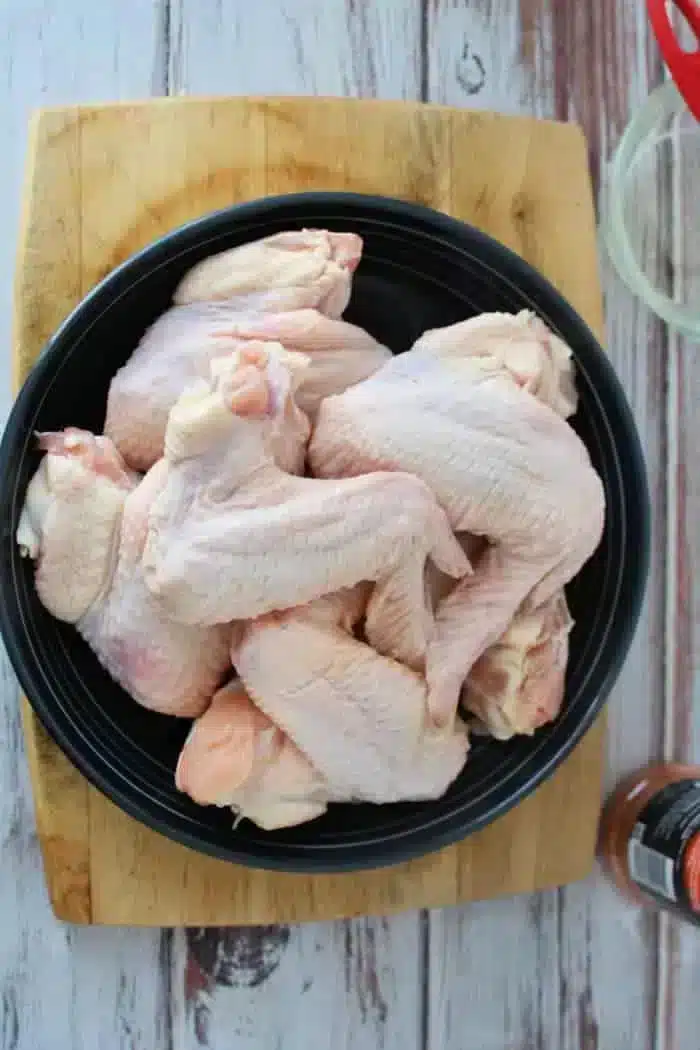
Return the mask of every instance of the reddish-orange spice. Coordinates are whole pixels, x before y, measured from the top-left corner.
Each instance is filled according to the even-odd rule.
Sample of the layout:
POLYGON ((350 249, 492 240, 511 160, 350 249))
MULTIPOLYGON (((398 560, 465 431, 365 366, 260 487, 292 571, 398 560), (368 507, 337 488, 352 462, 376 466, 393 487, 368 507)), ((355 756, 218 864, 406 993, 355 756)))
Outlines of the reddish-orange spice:
POLYGON ((599 847, 602 862, 622 892, 638 904, 655 905, 673 910, 700 925, 700 766, 667 763, 650 766, 624 779, 608 801, 601 819, 599 847))

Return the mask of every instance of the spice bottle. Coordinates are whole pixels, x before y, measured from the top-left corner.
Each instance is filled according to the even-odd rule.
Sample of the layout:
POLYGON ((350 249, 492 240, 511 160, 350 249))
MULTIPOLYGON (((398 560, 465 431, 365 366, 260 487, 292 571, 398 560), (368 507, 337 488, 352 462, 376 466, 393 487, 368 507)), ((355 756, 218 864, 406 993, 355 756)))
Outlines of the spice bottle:
POLYGON ((618 786, 605 807, 601 821, 599 847, 602 862, 617 885, 627 897, 641 904, 655 904, 674 912, 700 926, 700 765, 658 764, 646 768, 628 777, 618 786))

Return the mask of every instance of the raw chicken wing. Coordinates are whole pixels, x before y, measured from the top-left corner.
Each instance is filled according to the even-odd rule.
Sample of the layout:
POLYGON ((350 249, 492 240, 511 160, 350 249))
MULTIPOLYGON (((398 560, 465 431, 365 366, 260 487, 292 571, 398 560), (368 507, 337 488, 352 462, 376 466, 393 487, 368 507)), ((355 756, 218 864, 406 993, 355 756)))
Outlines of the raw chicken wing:
MULTIPOLYGON (((129 360, 113 377, 109 390, 104 433, 111 438, 128 464, 136 470, 146 471, 163 455, 165 433, 169 412, 185 388, 197 379, 208 379, 212 361, 229 355, 239 348, 242 342, 223 329, 232 328, 232 320, 241 316, 226 303, 195 303, 174 307, 164 313, 147 331, 129 360)), ((279 431, 274 437, 276 458, 283 468, 295 473, 303 471, 306 447, 310 431, 309 420, 290 398, 285 415, 281 418, 279 431)))
POLYGON ((39 448, 46 453, 29 485, 16 536, 22 554, 36 561, 35 584, 41 603, 57 618, 69 622, 76 622, 109 585, 124 505, 137 480, 135 475, 130 474, 110 441, 75 428, 67 428, 64 432, 37 434, 39 448))
MULTIPOLYGON (((519 610, 500 640, 484 652, 472 668, 462 691, 462 703, 495 738, 506 739, 517 734, 530 734, 557 715, 564 697, 569 634, 573 624, 562 589, 537 609, 526 606, 519 610)), ((441 341, 437 332, 427 333, 420 342, 424 350, 433 348, 436 353, 465 350, 479 355, 480 367, 507 370, 518 383, 565 419, 577 409, 573 365, 570 349, 533 314, 524 311, 517 316, 501 315, 500 323, 490 314, 467 323, 472 337, 481 329, 486 338, 459 340, 460 324, 445 332, 453 338, 441 341)))
POLYGON ((446 729, 438 729, 427 722, 427 685, 421 676, 401 664, 384 657, 352 636, 350 628, 360 612, 364 600, 356 589, 306 606, 262 617, 249 623, 232 654, 239 674, 256 705, 293 740, 326 779, 330 798, 379 803, 440 797, 462 769, 468 750, 467 731, 458 718, 446 729))
POLYGON ((516 314, 486 313, 447 327, 427 331, 417 340, 412 352, 414 356, 433 356, 447 364, 451 361, 462 362, 469 359, 483 372, 490 375, 508 374, 519 386, 549 406, 565 419, 575 412, 577 399, 571 350, 564 341, 553 333, 533 312, 524 310, 516 314))
MULTIPOLYGON (((310 448, 311 469, 320 477, 349 477, 382 468, 410 471, 430 485, 454 529, 486 537, 492 544, 480 559, 473 575, 465 578, 440 605, 427 660, 430 711, 437 724, 447 724, 456 710, 461 687, 477 658, 503 634, 523 601, 532 609, 553 597, 579 570, 595 549, 602 531, 604 509, 602 485, 578 436, 554 410, 527 391, 520 371, 490 363, 497 356, 475 354, 468 321, 458 327, 467 351, 460 357, 452 329, 444 329, 445 351, 441 354, 437 331, 429 334, 429 345, 420 339, 414 350, 393 359, 371 378, 322 403, 310 448)), ((478 317, 480 332, 483 339, 486 320, 478 317)), ((502 315, 495 315, 494 325, 502 326, 502 315)))
MULTIPOLYGON (((317 344, 319 323, 312 320, 316 312, 338 318, 349 301, 352 277, 361 257, 362 241, 356 234, 321 231, 290 231, 234 248, 205 259, 187 274, 173 296, 176 305, 166 312, 147 330, 130 359, 114 376, 109 390, 105 429, 129 465, 141 471, 149 469, 162 454, 168 413, 181 393, 196 378, 208 378, 211 361, 236 349, 235 339, 220 332, 239 323, 252 327, 265 312, 303 311, 293 330, 310 343, 317 344)), ((353 345, 353 365, 334 365, 338 391, 374 370, 368 359, 377 360, 382 349, 359 330, 341 325, 325 335, 324 348, 335 355, 342 345, 353 345)), ((290 412, 275 450, 279 462, 287 471, 302 472, 309 425, 301 411, 290 412)), ((329 366, 326 354, 313 389, 325 383, 329 366)), ((277 338, 268 332, 259 337, 266 340, 277 338)))
POLYGON ((516 734, 530 734, 557 716, 564 694, 565 676, 568 654, 568 638, 573 622, 569 614, 564 595, 561 591, 536 609, 519 612, 502 638, 478 659, 471 670, 462 694, 463 703, 479 720, 492 736, 504 740, 516 734))
POLYGON ((361 328, 344 321, 329 318, 315 310, 308 309, 279 313, 270 313, 236 319, 225 331, 239 339, 267 340, 281 343, 286 350, 300 352, 308 356, 309 366, 300 378, 295 391, 295 399, 300 408, 313 419, 323 398, 339 393, 373 374, 392 357, 391 352, 361 328))
POLYGON ((230 806, 239 817, 249 819, 265 830, 298 824, 315 818, 325 812, 328 789, 326 782, 286 734, 255 706, 240 683, 234 680, 216 693, 209 708, 195 721, 180 755, 176 771, 176 786, 198 803, 230 806))
POLYGON ((432 622, 424 591, 424 570, 428 557, 444 572, 457 578, 469 571, 468 562, 427 486, 411 475, 387 473, 331 482, 293 476, 281 470, 269 452, 269 432, 291 387, 287 362, 299 356, 271 350, 251 358, 245 353, 216 363, 211 381, 194 387, 181 397, 171 413, 166 436, 167 481, 151 510, 149 534, 144 556, 146 582, 167 613, 184 623, 214 624, 253 617, 302 604, 365 580, 377 582, 368 605, 365 629, 369 641, 384 653, 418 664, 423 659, 432 622))
POLYGON ((177 304, 224 300, 239 311, 264 312, 314 308, 330 317, 340 318, 350 299, 352 276, 358 265, 362 254, 362 240, 357 234, 331 232, 324 230, 301 230, 284 232, 207 257, 189 271, 176 290, 173 301, 177 304))
POLYGON ((47 453, 30 483, 16 538, 24 553, 36 560, 36 588, 41 601, 55 617, 74 624, 112 676, 138 703, 163 713, 194 717, 205 708, 229 664, 228 651, 230 632, 226 627, 189 627, 167 620, 146 588, 140 563, 151 500, 163 483, 163 464, 158 464, 140 484, 129 474, 110 440, 71 428, 62 433, 40 435, 40 446, 47 453))

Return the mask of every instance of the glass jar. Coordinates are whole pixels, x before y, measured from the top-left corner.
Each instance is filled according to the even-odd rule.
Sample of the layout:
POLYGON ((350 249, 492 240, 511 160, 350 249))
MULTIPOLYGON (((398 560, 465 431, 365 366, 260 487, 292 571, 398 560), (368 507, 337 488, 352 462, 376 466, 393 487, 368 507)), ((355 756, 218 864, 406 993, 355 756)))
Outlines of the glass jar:
POLYGON ((690 111, 674 82, 670 79, 652 93, 626 129, 610 164, 601 199, 601 231, 612 261, 627 286, 658 315, 680 332, 693 339, 700 340, 700 124, 690 111))

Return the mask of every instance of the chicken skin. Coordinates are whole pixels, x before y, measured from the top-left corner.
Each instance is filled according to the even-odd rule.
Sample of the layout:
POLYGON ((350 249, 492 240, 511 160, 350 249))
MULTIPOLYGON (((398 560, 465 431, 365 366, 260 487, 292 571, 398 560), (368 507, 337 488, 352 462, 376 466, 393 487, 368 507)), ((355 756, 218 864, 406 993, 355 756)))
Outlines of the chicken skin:
MULTIPOLYGON (((557 716, 564 698, 569 636, 573 624, 562 589, 535 610, 526 606, 519 609, 501 638, 481 655, 472 668, 462 691, 462 705, 477 717, 481 726, 497 739, 505 740, 514 735, 529 735, 557 716)), ((479 352, 480 365, 508 370, 520 385, 564 418, 574 413, 577 401, 572 357, 569 348, 534 315, 523 312, 514 319, 506 315, 497 320, 490 316, 481 321, 483 340, 468 340, 464 349, 479 352)), ((431 333, 423 339, 423 345, 432 343, 439 353, 442 345, 436 333, 431 333)), ((461 326, 457 325, 446 333, 457 343, 461 326)), ((472 321, 470 328, 478 333, 479 325, 472 321)))
POLYGON ((327 781, 329 798, 379 803, 440 797, 464 766, 468 748, 467 730, 458 719, 447 729, 435 729, 427 719, 427 687, 423 677, 353 637, 350 627, 359 617, 365 601, 361 589, 353 588, 302 607, 268 615, 248 623, 234 646, 232 656, 241 679, 255 704, 295 742, 327 781))
MULTIPOLYGON (((189 305, 173 307, 161 316, 146 333, 129 360, 115 375, 109 388, 104 433, 110 437, 130 467, 145 472, 163 455, 165 434, 169 412, 185 388, 194 381, 208 378, 212 362, 239 350, 243 342, 223 329, 231 329, 233 317, 238 317, 225 304, 197 303, 189 305)), ((280 432, 273 436, 275 457, 284 469, 294 473, 303 471, 307 443, 310 433, 309 419, 290 398, 280 432)))
POLYGON ((141 483, 128 472, 110 440, 71 428, 61 433, 41 434, 38 441, 46 454, 30 483, 16 538, 23 552, 36 561, 35 583, 41 602, 57 618, 75 625, 111 676, 141 704, 162 713, 192 717, 204 710, 228 666, 229 629, 222 627, 190 627, 168 620, 146 588, 140 563, 150 506, 165 477, 159 463, 141 483))
POLYGON ((519 734, 531 735, 557 715, 563 699, 568 652, 568 637, 573 624, 562 590, 535 610, 520 610, 503 636, 478 659, 471 669, 462 693, 462 702, 491 736, 503 741, 519 734))
POLYGON ((176 769, 176 786, 200 804, 230 806, 239 818, 247 818, 266 831, 315 819, 325 811, 328 789, 325 781, 287 735, 254 705, 240 682, 234 680, 216 693, 209 708, 195 721, 181 752, 176 769))
MULTIPOLYGON (((147 330, 128 362, 114 375, 108 397, 104 434, 111 438, 130 467, 145 472, 162 456, 168 413, 185 387, 198 378, 208 378, 211 361, 234 350, 238 342, 231 332, 238 326, 247 330, 244 339, 279 339, 269 331, 257 337, 252 331, 265 313, 275 314, 292 310, 299 317, 280 329, 295 339, 295 349, 303 349, 299 341, 324 348, 325 353, 319 356, 312 388, 338 392, 379 367, 382 348, 355 327, 327 320, 341 315, 350 297, 352 277, 361 257, 362 241, 356 234, 321 231, 291 231, 256 241, 207 258, 189 271, 176 290, 173 305, 147 330), (354 351, 346 364, 343 350, 346 346, 354 351)), ((280 465, 292 472, 302 472, 310 424, 298 409, 292 421, 288 419, 284 438, 276 449, 280 465)))
MULTIPOLYGON (((503 315, 494 315, 493 324, 519 332, 527 340, 543 343, 539 357, 530 354, 525 369, 520 353, 476 353, 487 330, 486 317, 424 335, 413 349, 388 363, 371 378, 322 403, 310 446, 310 462, 315 475, 327 478, 349 477, 380 469, 408 470, 429 484, 455 530, 485 537, 491 544, 479 560, 473 575, 465 578, 437 608, 435 631, 426 657, 430 714, 438 725, 448 724, 455 712, 463 683, 476 660, 502 636, 522 602, 534 609, 557 594, 596 550, 605 517, 602 484, 592 467, 585 446, 561 416, 526 388, 532 379, 532 359, 551 363, 554 344, 528 318, 514 317, 506 324, 503 315)), ((553 385, 552 396, 561 399, 560 412, 572 392, 553 385)))
POLYGON ((339 393, 371 375, 392 356, 390 352, 360 328, 341 320, 329 319, 312 308, 277 314, 243 314, 217 303, 201 303, 171 308, 148 330, 126 365, 116 373, 109 390, 105 429, 129 465, 138 470, 147 470, 162 456, 168 415, 180 394, 192 381, 209 378, 211 362, 239 349, 262 342, 282 343, 285 349, 308 356, 308 366, 299 377, 275 451, 277 462, 290 473, 302 473, 310 427, 308 416, 315 416, 322 398, 339 393))
POLYGON ((247 317, 235 318, 224 334, 230 334, 240 340, 270 341, 282 344, 286 350, 300 352, 308 357, 309 365, 295 388, 295 401, 304 412, 314 419, 323 398, 339 393, 373 374, 392 357, 391 352, 361 328, 344 321, 329 318, 315 310, 307 309, 280 313, 270 313, 247 317))
POLYGON ((152 506, 143 563, 146 582, 166 614, 184 623, 215 624, 256 617, 273 611, 300 605, 363 581, 377 582, 367 607, 365 626, 367 638, 379 651, 414 665, 424 658, 432 621, 424 586, 424 571, 428 558, 444 573, 458 579, 470 570, 468 562, 427 485, 413 476, 387 472, 333 482, 293 476, 280 469, 271 454, 269 436, 291 387, 290 369, 299 355, 272 350, 251 354, 246 351, 216 363, 210 382, 194 386, 180 398, 171 413, 166 434, 167 481, 152 506))
POLYGON ((180 283, 174 295, 174 303, 181 304, 200 302, 225 301, 238 310, 251 313, 272 312, 312 308, 334 319, 341 316, 349 302, 353 275, 360 261, 362 253, 362 240, 357 234, 331 232, 324 230, 300 230, 282 232, 208 257, 191 269, 180 283))
POLYGON ((485 374, 493 375, 506 374, 520 387, 551 408, 564 419, 575 413, 577 400, 571 349, 531 311, 522 311, 517 314, 486 313, 447 327, 427 331, 414 343, 413 356, 431 356, 444 362, 470 360, 485 374))

